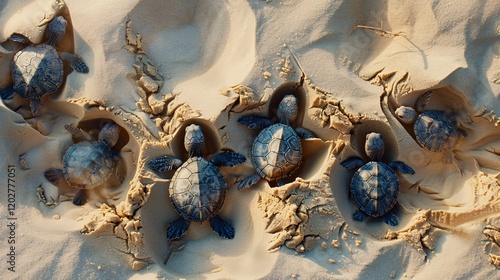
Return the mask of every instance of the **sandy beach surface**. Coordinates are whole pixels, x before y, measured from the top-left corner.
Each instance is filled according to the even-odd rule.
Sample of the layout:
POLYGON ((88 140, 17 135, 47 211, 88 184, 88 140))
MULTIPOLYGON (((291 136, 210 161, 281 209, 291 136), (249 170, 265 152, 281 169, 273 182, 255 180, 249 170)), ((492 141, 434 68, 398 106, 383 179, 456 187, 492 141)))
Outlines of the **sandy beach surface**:
POLYGON ((65 36, 54 46, 58 53, 78 54, 89 68, 89 73, 78 73, 64 61, 63 81, 58 90, 41 98, 41 113, 33 117, 29 101, 18 94, 1 102, 0 237, 0 279, 496 279, 500 273, 500 2, 492 0, 458 1, 359 1, 265 0, 183 1, 125 0, 89 1, 71 0, 0 0, 0 89, 13 86, 12 63, 15 54, 30 45, 48 43, 48 24, 60 15, 67 21, 65 36), (180 217, 168 195, 174 171, 158 172, 147 165, 154 158, 169 154, 185 162, 189 157, 184 145, 185 128, 192 124, 200 125, 207 143, 201 154, 209 159, 220 151, 235 151, 247 157, 244 163, 220 169, 228 188, 219 216, 233 224, 235 239, 221 239, 212 229, 209 222, 192 222, 187 233, 177 240, 167 240, 167 225, 180 217), (290 93, 298 99, 297 119, 289 125, 311 131, 315 137, 301 140, 303 158, 299 167, 279 185, 263 179, 241 191, 236 186, 252 172, 252 143, 260 131, 250 130, 237 122, 240 117, 254 113, 277 123, 279 102, 290 93), (372 216, 361 222, 352 219, 357 208, 350 193, 350 182, 355 170, 348 170, 339 163, 351 156, 359 156, 364 163, 370 161, 364 150, 366 134, 379 132, 386 146, 382 162, 402 161, 412 168, 416 174, 397 173, 399 192, 393 211, 399 222, 393 227, 372 216), (120 128, 116 144, 112 145, 112 171, 104 183, 87 191, 88 203, 78 207, 71 202, 77 191, 64 180, 52 182, 43 175, 49 168, 63 169, 63 156, 70 146, 86 137, 96 141, 104 121, 113 122, 120 128), (456 125, 457 145, 446 151, 431 151, 419 143, 412 124, 404 124, 395 112, 400 106, 415 107, 427 91, 432 92, 425 109, 445 112, 456 125), (11 34, 20 34, 32 42, 13 42, 11 34), (64 126, 78 128, 83 134, 75 138, 64 126))

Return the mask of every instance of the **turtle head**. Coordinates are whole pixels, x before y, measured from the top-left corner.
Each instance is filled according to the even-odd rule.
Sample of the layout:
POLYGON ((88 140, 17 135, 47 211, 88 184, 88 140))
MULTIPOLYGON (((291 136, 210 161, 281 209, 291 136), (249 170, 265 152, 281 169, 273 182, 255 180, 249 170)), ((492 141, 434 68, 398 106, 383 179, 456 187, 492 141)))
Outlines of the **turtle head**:
POLYGON ((185 130, 185 137, 184 142, 185 148, 188 152, 190 157, 197 156, 201 156, 205 143, 204 134, 203 136, 202 130, 200 126, 195 124, 194 124, 187 126, 185 130))
POLYGON ((373 161, 379 161, 381 160, 384 153, 384 143, 380 133, 377 133, 373 132, 366 135, 365 150, 366 153, 369 158, 373 161))
POLYGON ((279 122, 288 125, 294 121, 296 119, 298 112, 297 98, 293 95, 289 94, 289 95, 284 96, 278 107, 277 115, 278 117, 279 122))
POLYGON ((406 106, 402 106, 395 110, 395 114, 398 119, 403 123, 406 124, 410 124, 416 121, 418 114, 415 109, 406 106))
POLYGON ((53 19, 50 23, 48 27, 49 29, 49 37, 48 44, 52 46, 55 46, 64 35, 66 30, 67 23, 66 19, 62 16, 58 16, 53 19))
POLYGON ((98 139, 107 142, 110 147, 113 147, 118 142, 119 136, 120 127, 115 123, 111 121, 104 121, 102 125, 100 132, 99 130, 98 139))

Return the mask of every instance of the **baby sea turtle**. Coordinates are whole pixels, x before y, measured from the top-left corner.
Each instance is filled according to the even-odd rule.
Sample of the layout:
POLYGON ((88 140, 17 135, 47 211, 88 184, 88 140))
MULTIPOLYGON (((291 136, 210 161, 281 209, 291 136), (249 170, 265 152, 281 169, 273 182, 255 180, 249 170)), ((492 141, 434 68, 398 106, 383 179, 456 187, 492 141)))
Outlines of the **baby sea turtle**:
POLYGON ((251 152, 252 162, 256 172, 239 183, 238 188, 240 190, 255 184, 262 178, 271 181, 278 181, 278 185, 284 185, 284 179, 299 168, 302 160, 302 148, 300 138, 307 139, 315 137, 313 133, 303 128, 297 128, 294 130, 290 125, 296 118, 298 113, 297 98, 293 95, 289 94, 283 98, 278 107, 277 115, 279 123, 273 124, 268 118, 255 115, 248 115, 240 117, 238 121, 241 124, 251 129, 263 129, 258 135, 253 143, 251 152))
POLYGON ((58 186, 61 182, 72 187, 79 189, 73 200, 73 204, 78 205, 82 205, 86 203, 87 199, 87 190, 92 189, 101 185, 109 179, 113 171, 114 161, 116 158, 111 148, 117 143, 119 136, 119 126, 113 122, 105 122, 98 135, 98 141, 92 141, 92 137, 86 132, 71 126, 64 126, 75 138, 84 138, 84 141, 71 145, 65 153, 63 157, 63 169, 48 169, 44 174, 47 180, 58 186))
POLYGON ((398 224, 398 220, 396 215, 391 210, 396 204, 399 192, 399 181, 393 169, 404 174, 415 174, 414 170, 403 162, 398 161, 394 161, 388 164, 381 162, 382 157, 384 153, 384 143, 380 133, 372 133, 366 135, 365 151, 370 160, 365 165, 360 157, 350 157, 340 163, 344 167, 350 170, 357 169, 351 181, 350 188, 351 196, 358 208, 353 215, 353 219, 357 221, 363 221, 367 216, 376 217, 382 216, 385 223, 394 226, 398 224))
POLYGON ((29 100, 32 113, 35 116, 40 114, 40 98, 44 95, 56 92, 62 84, 64 78, 62 58, 74 69, 78 72, 84 73, 88 73, 89 69, 80 57, 76 55, 64 52, 58 53, 54 46, 63 38, 66 31, 67 22, 61 15, 52 20, 48 27, 49 31, 48 42, 36 45, 30 42, 29 39, 20 34, 14 34, 9 38, 13 41, 24 43, 29 43, 30 45, 16 53, 11 64, 13 84, 11 87, 0 89, 1 99, 10 99, 17 93, 22 97, 29 100))
POLYGON ((459 129, 456 121, 453 117, 443 111, 433 110, 423 111, 429 102, 432 91, 428 91, 419 97, 416 102, 414 108, 405 106, 402 106, 395 110, 395 114, 400 121, 405 124, 413 124, 414 133, 418 143, 427 150, 438 152, 450 150, 456 146, 459 140, 460 136, 464 136, 467 134, 461 129, 459 129))
POLYGON ((178 239, 188 230, 190 222, 201 222, 209 220, 212 228, 220 237, 228 239, 234 238, 234 230, 230 223, 219 217, 218 213, 222 206, 226 195, 227 184, 223 176, 217 167, 226 166, 231 167, 241 163, 246 160, 244 156, 237 153, 226 151, 221 152, 215 155, 209 160, 202 157, 202 152, 205 145, 205 140, 200 126, 195 124, 186 127, 185 132, 184 145, 189 155, 189 159, 183 163, 180 159, 170 156, 164 156, 153 159, 148 163, 148 167, 161 172, 176 169, 171 181, 169 188, 169 196, 175 208, 181 217, 170 224, 167 230, 167 239, 178 239))

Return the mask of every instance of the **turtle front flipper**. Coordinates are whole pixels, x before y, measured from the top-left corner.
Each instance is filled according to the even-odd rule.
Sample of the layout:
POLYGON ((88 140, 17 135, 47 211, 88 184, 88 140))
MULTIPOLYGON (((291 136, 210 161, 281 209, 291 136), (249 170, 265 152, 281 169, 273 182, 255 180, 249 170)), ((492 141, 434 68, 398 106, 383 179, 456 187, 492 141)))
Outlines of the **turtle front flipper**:
POLYGON ((238 184, 238 190, 241 190, 251 186, 257 183, 261 178, 261 177, 258 173, 254 173, 246 178, 238 184))
POLYGON ((247 127, 251 129, 260 129, 265 128, 272 125, 272 123, 268 118, 256 115, 247 115, 243 116, 238 119, 238 123, 247 127))
POLYGON ((389 166, 395 170, 400 172, 404 174, 415 174, 415 171, 409 166, 403 162, 399 161, 394 161, 390 163, 389 162, 389 166))
POLYGON ((24 44, 31 44, 32 42, 25 36, 21 34, 17 33, 13 33, 9 38, 11 41, 18 42, 24 44))
POLYGON ((162 172, 169 171, 175 169, 176 169, 182 165, 182 161, 180 159, 170 156, 163 156, 155 158, 148 162, 148 165, 151 169, 156 170, 162 172))
POLYGON ((74 127, 71 125, 65 125, 64 128, 73 135, 71 137, 83 139, 89 141, 93 140, 92 139, 91 135, 79 128, 75 127, 74 127))
POLYGON ((0 95, 3 100, 8 100, 12 99, 12 98, 16 93, 13 87, 11 86, 12 87, 0 88, 0 95))
POLYGON ((354 157, 350 157, 340 163, 343 167, 350 170, 359 168, 360 167, 363 165, 363 162, 361 158, 352 156, 354 157))
POLYGON ((235 234, 234 229, 229 222, 226 221, 222 219, 217 215, 210 220, 210 224, 214 231, 222 238, 229 239, 233 239, 235 234))
POLYGON ((415 105, 416 109, 417 112, 420 113, 424 112, 424 111, 426 107, 430 101, 430 98, 433 93, 432 91, 427 91, 418 98, 415 105))
POLYGON ((31 111, 33 116, 39 116, 41 113, 41 108, 42 108, 40 99, 34 99, 30 100, 30 105, 31 111))
POLYGON ((60 55, 63 60, 67 61, 68 65, 78 72, 82 73, 86 73, 90 72, 88 67, 81 57, 77 55, 63 52, 60 55))
POLYGON ((306 129, 301 127, 297 127, 295 130, 299 137, 303 139, 309 139, 316 138, 316 136, 310 131, 306 129))
POLYGON ((167 230, 167 238, 170 239, 177 239, 179 238, 186 233, 188 229, 190 224, 189 221, 188 221, 183 218, 178 218, 178 219, 171 223, 170 224, 167 230))
POLYGON ((225 151, 217 154, 213 156, 210 160, 210 162, 217 166, 225 166, 232 167, 238 164, 245 162, 246 158, 241 154, 233 152, 225 151))
POLYGON ((74 203, 72 204, 79 206, 84 205, 87 201, 88 196, 87 189, 79 189, 75 195, 72 202, 74 203))
POLYGON ((383 216, 383 221, 387 224, 393 226, 397 226, 399 222, 397 217, 392 210, 391 210, 383 216))

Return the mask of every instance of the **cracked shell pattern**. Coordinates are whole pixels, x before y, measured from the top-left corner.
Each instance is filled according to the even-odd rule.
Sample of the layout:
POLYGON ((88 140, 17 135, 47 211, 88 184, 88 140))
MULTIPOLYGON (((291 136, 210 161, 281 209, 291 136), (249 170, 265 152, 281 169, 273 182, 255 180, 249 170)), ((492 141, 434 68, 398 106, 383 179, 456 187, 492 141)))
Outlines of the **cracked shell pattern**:
POLYGON ((457 126, 454 120, 449 115, 442 111, 432 111, 426 111, 420 114, 414 125, 414 131, 418 142, 426 149, 437 152, 450 150, 458 144, 459 134, 457 126))
POLYGON ((45 94, 49 94, 57 91, 63 81, 63 63, 54 47, 46 44, 41 44, 27 47, 17 53, 14 57, 12 64, 13 89, 24 98, 29 99, 37 99, 45 94))
POLYGON ((267 180, 278 180, 287 177, 299 167, 302 157, 302 149, 300 139, 296 132, 289 125, 279 124, 275 124, 262 130, 253 142, 252 151, 252 163, 259 175, 267 180))
POLYGON ((184 219, 194 222, 201 222, 213 218, 219 211, 223 204, 225 197, 227 185, 223 176, 215 165, 201 157, 191 157, 178 168, 172 178, 172 181, 169 187, 169 196, 175 208, 184 219))
POLYGON ((381 162, 371 161, 359 168, 355 173, 351 181, 351 187, 350 191, 353 199, 358 208, 363 212, 373 217, 378 217, 383 215, 389 211, 395 206, 399 192, 399 181, 393 170, 387 165, 381 162))
POLYGON ((103 141, 85 141, 73 145, 67 150, 63 158, 63 173, 65 178, 71 186, 82 189, 90 189, 98 186, 105 182, 111 175, 113 170, 113 156, 109 145, 103 141))

